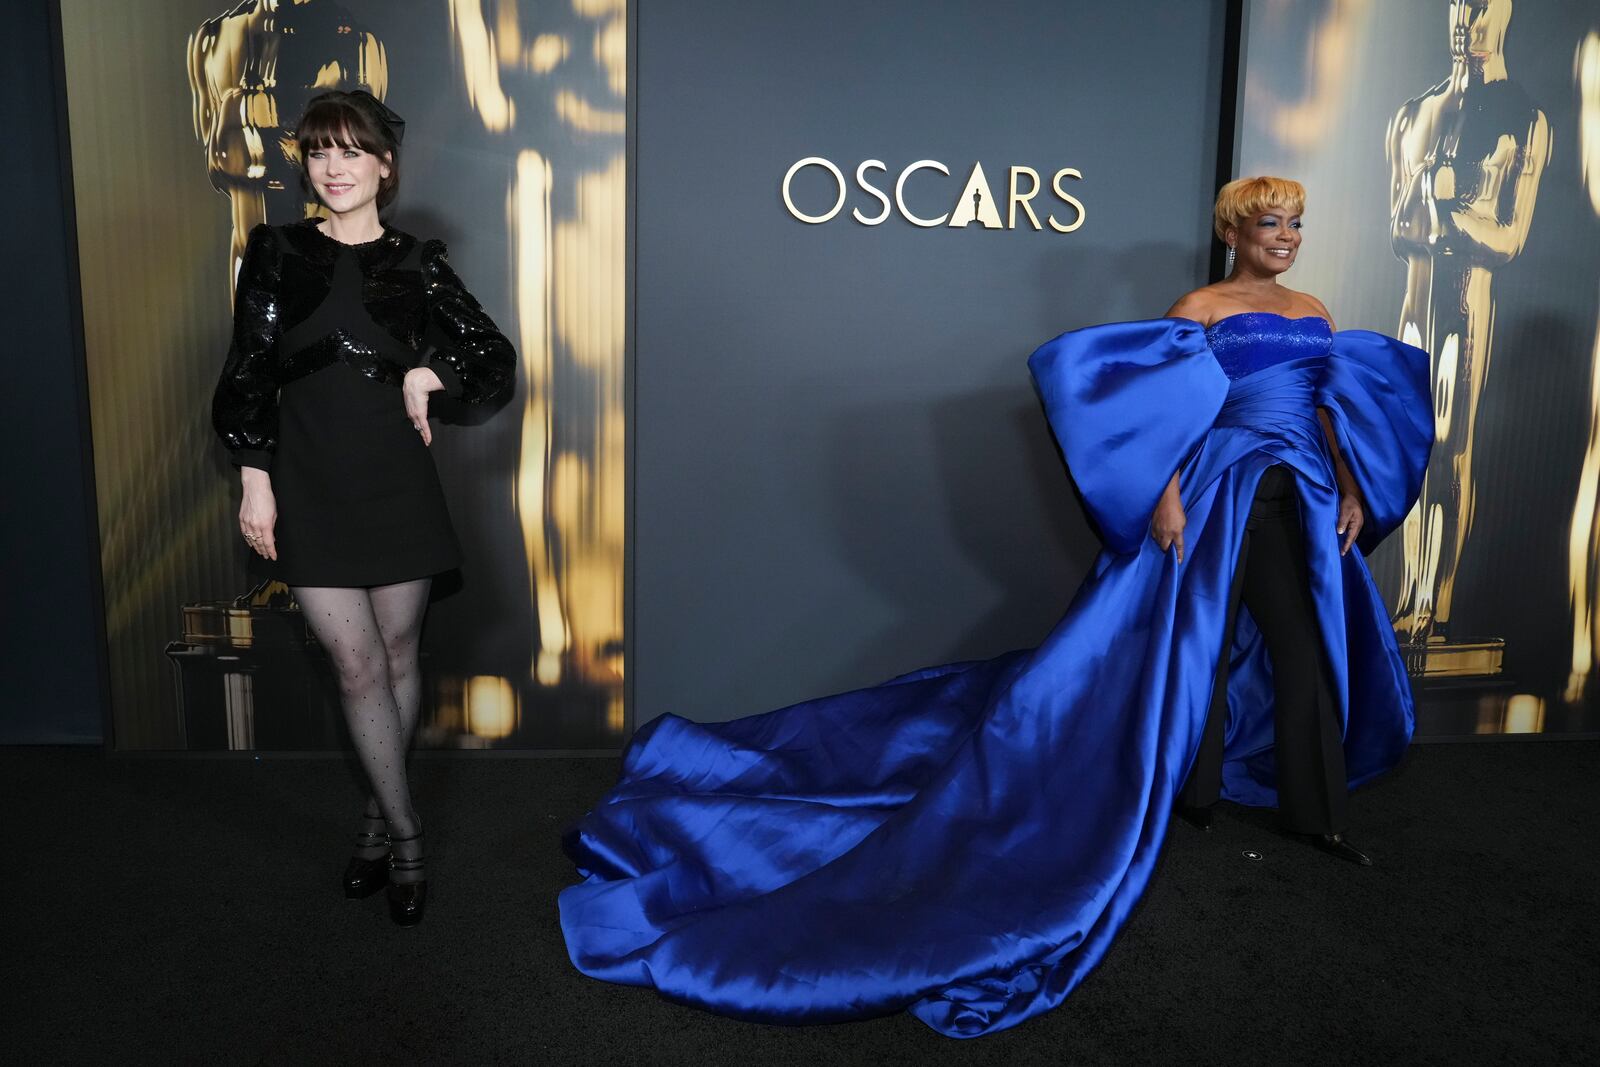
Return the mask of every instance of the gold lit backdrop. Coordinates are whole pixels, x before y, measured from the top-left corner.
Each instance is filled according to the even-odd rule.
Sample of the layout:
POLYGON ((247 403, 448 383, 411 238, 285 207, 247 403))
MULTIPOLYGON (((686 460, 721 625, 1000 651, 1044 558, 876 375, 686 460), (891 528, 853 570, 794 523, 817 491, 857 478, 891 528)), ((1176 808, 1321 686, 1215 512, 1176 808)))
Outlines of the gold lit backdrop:
POLYGON ((1595 365, 1600 222, 1594 209, 1596 117, 1600 112, 1600 15, 1590 5, 1513 3, 1509 0, 1250 0, 1246 9, 1238 174, 1274 173, 1297 178, 1308 186, 1305 247, 1287 283, 1322 297, 1340 327, 1365 327, 1400 337, 1430 352, 1435 406, 1435 446, 1418 506, 1372 560, 1420 696, 1419 735, 1596 730, 1596 605, 1600 603, 1600 518, 1595 503, 1600 476, 1600 365, 1595 365))
POLYGON ((392 224, 449 242, 453 264, 520 351, 516 399, 494 415, 443 406, 434 450, 468 560, 459 577, 438 582, 423 646, 431 697, 421 741, 431 746, 609 750, 622 741, 622 636, 627 39, 627 0, 435 0, 399 5, 370 0, 268 0, 119 5, 63 0, 62 10, 116 739, 119 748, 319 748, 339 743, 314 647, 307 650, 280 589, 248 590, 236 527, 237 483, 209 429, 209 399, 227 343, 232 278, 244 237, 257 221, 288 222, 314 210, 299 187, 291 125, 308 97, 323 88, 368 88, 407 118, 403 186, 392 224))

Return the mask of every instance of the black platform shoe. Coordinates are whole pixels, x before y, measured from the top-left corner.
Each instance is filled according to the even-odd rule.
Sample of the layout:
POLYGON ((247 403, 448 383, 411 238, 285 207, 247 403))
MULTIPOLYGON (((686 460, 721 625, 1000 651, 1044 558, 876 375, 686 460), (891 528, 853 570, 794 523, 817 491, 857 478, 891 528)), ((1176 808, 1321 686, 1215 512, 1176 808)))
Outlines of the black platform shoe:
MULTIPOLYGON (((347 865, 342 879, 344 894, 347 899, 363 899, 372 895, 387 885, 390 855, 386 854, 370 860, 352 856, 347 865)), ((389 840, 385 834, 371 831, 361 831, 356 834, 358 850, 387 846, 389 840)), ((382 825, 383 820, 368 820, 382 825)))
POLYGON ((1210 832, 1214 824, 1214 812, 1211 806, 1196 806, 1180 803, 1174 809, 1176 814, 1183 820, 1201 831, 1210 832))
POLYGON ((1342 833, 1310 835, 1311 844, 1321 851, 1340 859, 1363 866, 1372 866, 1373 862, 1370 857, 1349 843, 1342 833))
MULTIPOLYGON (((415 872, 423 870, 425 861, 421 858, 400 858, 391 852, 388 862, 389 877, 386 890, 391 919, 400 927, 412 927, 421 922, 425 908, 427 885, 426 879, 403 882, 393 881, 392 874, 398 872, 415 872)), ((419 840, 423 835, 419 833, 406 838, 391 838, 391 845, 419 840)))

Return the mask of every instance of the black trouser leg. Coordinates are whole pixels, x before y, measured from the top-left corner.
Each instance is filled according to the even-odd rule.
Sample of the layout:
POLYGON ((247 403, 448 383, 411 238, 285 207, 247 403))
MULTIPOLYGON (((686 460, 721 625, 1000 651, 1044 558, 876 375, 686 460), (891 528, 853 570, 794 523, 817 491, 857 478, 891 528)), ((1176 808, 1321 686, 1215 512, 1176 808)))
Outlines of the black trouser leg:
POLYGON ((1288 830, 1306 833, 1341 833, 1345 828, 1347 790, 1340 724, 1315 611, 1292 471, 1276 465, 1264 473, 1253 502, 1235 578, 1210 710, 1195 767, 1180 799, 1182 803, 1200 805, 1214 802, 1219 791, 1222 742, 1225 727, 1227 670, 1238 602, 1247 604, 1264 638, 1274 674, 1275 750, 1281 819, 1288 830))
POLYGON ((1285 827, 1296 832, 1326 834, 1345 830, 1347 787, 1340 723, 1310 585, 1310 575, 1292 475, 1284 468, 1271 468, 1286 473, 1286 505, 1269 519, 1264 516, 1254 531, 1250 567, 1246 570, 1243 598, 1264 637, 1273 668, 1275 707, 1274 728, 1280 816, 1285 827))

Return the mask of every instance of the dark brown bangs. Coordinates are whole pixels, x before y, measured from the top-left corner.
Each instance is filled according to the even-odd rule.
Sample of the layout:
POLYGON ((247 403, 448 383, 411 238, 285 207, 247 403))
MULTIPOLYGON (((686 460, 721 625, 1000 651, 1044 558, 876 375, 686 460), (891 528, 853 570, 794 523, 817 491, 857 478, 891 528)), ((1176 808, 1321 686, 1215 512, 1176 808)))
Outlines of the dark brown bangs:
POLYGON ((342 95, 329 93, 311 103, 295 131, 302 160, 311 149, 343 148, 354 147, 373 154, 382 155, 392 152, 393 146, 386 144, 384 133, 375 121, 360 108, 346 99, 338 99, 342 95))

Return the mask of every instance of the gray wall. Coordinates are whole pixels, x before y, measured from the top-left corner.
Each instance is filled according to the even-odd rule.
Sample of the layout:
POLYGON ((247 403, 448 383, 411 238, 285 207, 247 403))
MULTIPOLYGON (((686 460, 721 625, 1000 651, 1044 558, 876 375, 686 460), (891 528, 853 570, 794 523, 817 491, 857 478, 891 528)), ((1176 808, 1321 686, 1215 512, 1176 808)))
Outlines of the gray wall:
MULTIPOLYGON (((633 573, 630 665, 635 726, 667 711, 715 721, 873 682, 930 663, 987 656, 1036 643, 1063 610, 1097 548, 1038 410, 1024 360, 1034 347, 1065 328, 1160 315, 1178 294, 1205 281, 1221 75, 1223 3, 639 1, 633 573), (819 154, 850 175, 868 157, 886 161, 893 176, 915 159, 943 161, 953 173, 912 178, 908 200, 924 216, 947 211, 980 160, 998 197, 1009 166, 1077 167, 1085 178, 1071 190, 1088 208, 1076 233, 859 225, 878 205, 858 189, 827 225, 805 226, 783 209, 779 184, 791 162, 819 154)), ((832 201, 814 167, 795 185, 812 211, 832 201)))
POLYGON ((0 391, 0 457, 4 457, 0 539, 0 661, 4 666, 0 711, 0 743, 99 743, 103 732, 102 691, 104 682, 96 545, 76 309, 76 267, 60 140, 65 122, 64 101, 59 92, 59 42, 51 27, 49 2, 32 0, 6 8, 6 33, 0 46, 0 127, 7 131, 8 165, 0 169, 0 203, 7 204, 7 266, 1 286, 8 315, 5 387, 0 391))

